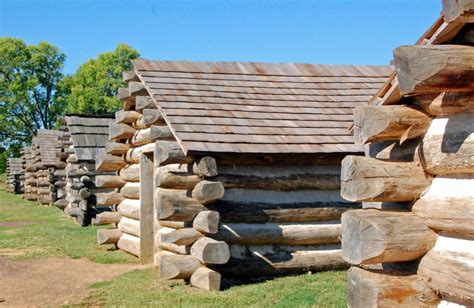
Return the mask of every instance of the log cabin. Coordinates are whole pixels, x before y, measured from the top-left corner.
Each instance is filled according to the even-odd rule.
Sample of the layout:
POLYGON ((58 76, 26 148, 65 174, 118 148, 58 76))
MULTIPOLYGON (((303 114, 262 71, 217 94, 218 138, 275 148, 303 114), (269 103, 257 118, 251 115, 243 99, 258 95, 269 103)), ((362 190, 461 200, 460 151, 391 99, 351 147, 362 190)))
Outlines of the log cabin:
POLYGON ((134 60, 134 70, 123 74, 128 87, 118 90, 124 108, 116 114, 116 123, 110 126, 110 142, 106 146, 106 154, 97 160, 98 170, 118 170, 118 177, 104 179, 103 183, 120 189, 119 193, 103 198, 119 200, 118 212, 121 216, 116 228, 98 230, 98 244, 116 244, 119 248, 137 256, 145 263, 155 262, 162 279, 186 279, 194 286, 208 290, 221 288, 221 278, 256 278, 343 268, 348 266, 341 257, 340 240, 340 216, 346 210, 360 207, 360 203, 344 201, 340 195, 340 162, 347 154, 362 155, 363 147, 355 145, 348 129, 354 108, 366 102, 387 79, 392 70, 388 67, 329 65, 243 63, 231 62, 177 62, 134 60))
POLYGON ((64 171, 56 174, 56 185, 63 198, 58 200, 55 205, 63 209, 65 213, 71 216, 75 222, 82 226, 86 226, 93 222, 97 214, 105 212, 111 213, 115 210, 112 204, 106 207, 96 204, 96 198, 97 194, 113 192, 113 188, 103 188, 98 185, 98 177, 103 176, 112 176, 116 173, 108 171, 96 171, 95 166, 96 157, 104 153, 105 143, 107 142, 110 122, 112 121, 111 117, 83 116, 70 116, 64 117, 61 121, 64 125, 62 129, 67 133, 67 137, 62 140, 62 147, 56 154, 58 158, 64 160, 67 164, 64 171))
POLYGON ((365 146, 366 157, 348 156, 342 161, 341 194, 348 201, 363 202, 363 209, 348 211, 342 214, 342 257, 353 266, 349 269, 348 307, 423 307, 474 306, 474 300, 474 102, 474 1, 443 0, 443 14, 415 45, 398 47, 393 51, 396 70, 367 105, 355 108, 353 132, 357 143, 365 146))
POLYGON ((25 198, 28 200, 35 200, 44 205, 51 206, 57 199, 54 181, 54 172, 65 168, 66 164, 57 159, 56 152, 60 146, 60 138, 64 133, 57 130, 39 129, 36 134, 32 139, 32 144, 31 148, 25 148, 26 169, 25 180, 25 198))
POLYGON ((7 192, 16 194, 20 194, 24 192, 24 172, 23 167, 22 158, 8 158, 6 164, 6 188, 7 192))

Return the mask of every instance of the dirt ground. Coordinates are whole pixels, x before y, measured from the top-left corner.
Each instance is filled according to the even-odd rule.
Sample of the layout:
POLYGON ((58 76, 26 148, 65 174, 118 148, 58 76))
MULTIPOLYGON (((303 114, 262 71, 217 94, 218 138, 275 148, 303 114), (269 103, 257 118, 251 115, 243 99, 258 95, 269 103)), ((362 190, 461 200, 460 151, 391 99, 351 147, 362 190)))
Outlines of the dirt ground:
POLYGON ((13 250, 0 250, 0 306, 57 306, 65 304, 75 304, 80 303, 82 299, 86 297, 88 293, 88 286, 93 283, 110 279, 114 277, 135 269, 144 268, 147 266, 132 264, 98 264, 85 259, 52 258, 32 260, 15 260, 11 258, 23 252, 13 250))

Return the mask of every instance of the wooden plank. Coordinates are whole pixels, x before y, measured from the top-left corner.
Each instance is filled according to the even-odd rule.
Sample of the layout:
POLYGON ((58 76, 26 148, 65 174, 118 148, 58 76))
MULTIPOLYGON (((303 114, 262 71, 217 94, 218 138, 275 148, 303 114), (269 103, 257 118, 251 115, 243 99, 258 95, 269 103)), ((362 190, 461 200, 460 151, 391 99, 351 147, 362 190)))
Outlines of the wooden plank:
POLYGON ((154 240, 155 236, 154 231, 154 220, 155 222, 154 209, 154 166, 153 159, 145 154, 141 154, 140 157, 140 259, 142 263, 150 263, 154 261, 155 245, 154 240))

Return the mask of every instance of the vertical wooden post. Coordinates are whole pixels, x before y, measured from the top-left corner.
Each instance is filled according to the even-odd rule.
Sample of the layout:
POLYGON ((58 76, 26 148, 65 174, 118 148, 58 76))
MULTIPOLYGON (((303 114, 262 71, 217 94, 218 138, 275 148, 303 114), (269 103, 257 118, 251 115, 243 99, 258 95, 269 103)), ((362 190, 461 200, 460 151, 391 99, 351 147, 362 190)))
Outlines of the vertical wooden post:
POLYGON ((146 154, 141 154, 140 159, 140 258, 143 263, 151 263, 154 259, 154 218, 155 220, 154 211, 154 166, 153 159, 146 154))

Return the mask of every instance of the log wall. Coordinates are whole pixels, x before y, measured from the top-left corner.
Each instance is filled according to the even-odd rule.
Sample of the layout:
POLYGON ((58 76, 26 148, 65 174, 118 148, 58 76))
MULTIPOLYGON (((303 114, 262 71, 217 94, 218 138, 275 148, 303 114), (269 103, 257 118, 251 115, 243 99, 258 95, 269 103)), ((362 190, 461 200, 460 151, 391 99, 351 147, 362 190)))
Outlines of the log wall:
POLYGON ((20 194, 24 193, 24 180, 25 178, 23 162, 23 158, 8 158, 6 164, 6 188, 7 192, 16 194, 20 194))
POLYGON ((416 46, 403 46, 394 51, 397 74, 392 84, 387 86, 372 106, 359 107, 355 113, 355 138, 367 146, 366 157, 347 156, 342 163, 341 195, 348 200, 364 202, 364 210, 347 211, 342 216, 342 256, 353 265, 349 273, 348 302, 349 307, 372 307, 399 306, 414 307, 456 304, 470 306, 474 305, 473 287, 474 255, 474 159, 474 106, 472 102, 474 87, 474 50, 472 36, 461 36, 472 31, 472 19, 473 1, 448 1, 443 1, 445 13, 449 14, 452 22, 441 22, 434 26, 416 46), (462 20, 453 19, 452 14, 462 16, 462 20))

